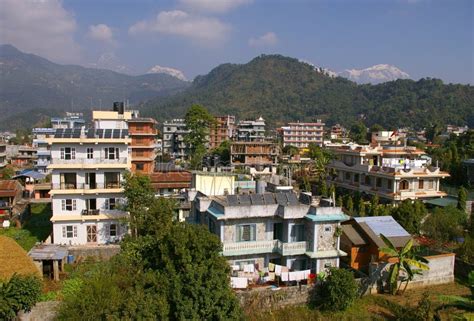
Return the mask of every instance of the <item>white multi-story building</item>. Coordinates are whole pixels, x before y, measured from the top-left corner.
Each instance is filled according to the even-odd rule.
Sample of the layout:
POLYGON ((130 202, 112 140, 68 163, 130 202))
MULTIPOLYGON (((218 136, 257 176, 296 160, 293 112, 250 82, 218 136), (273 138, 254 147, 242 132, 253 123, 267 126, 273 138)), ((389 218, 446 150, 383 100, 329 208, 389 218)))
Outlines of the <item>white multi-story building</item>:
POLYGON ((53 138, 48 139, 51 149, 51 163, 48 168, 52 171, 52 188, 50 192, 52 200, 53 243, 78 245, 91 244, 105 244, 118 241, 128 232, 123 220, 128 214, 119 208, 123 201, 123 190, 121 183, 124 172, 130 169, 131 165, 128 148, 131 140, 126 129, 57 129, 53 138))
POLYGON ((66 112, 66 116, 64 117, 55 117, 51 118, 51 124, 52 128, 57 129, 59 128, 64 129, 82 128, 85 124, 85 121, 82 113, 78 113, 66 112))
POLYGON ((261 141, 265 140, 265 120, 261 117, 257 118, 259 119, 253 120, 249 120, 239 121, 237 126, 236 137, 238 141, 261 141))
POLYGON ((174 158, 178 159, 182 159, 186 158, 188 151, 188 147, 184 140, 185 135, 189 133, 184 119, 172 119, 174 120, 164 122, 162 132, 163 136, 162 141, 162 153, 167 154, 174 158))
POLYGON ((283 146, 295 146, 299 148, 307 148, 310 143, 313 143, 321 147, 322 147, 323 143, 324 124, 319 120, 314 123, 305 123, 299 122, 289 123, 288 126, 282 127, 283 139, 283 146))
POLYGON ((33 139, 32 143, 33 147, 37 149, 37 158, 35 162, 35 169, 39 172, 44 173, 48 173, 47 167, 49 166, 51 158, 50 146, 47 141, 48 137, 49 138, 55 137, 54 136, 56 129, 52 128, 32 128, 33 139))
POLYGON ((0 142, 0 169, 1 169, 7 165, 6 154, 6 144, 0 142))
POLYGON ((414 147, 394 146, 368 146, 352 145, 344 146, 333 149, 336 158, 327 165, 331 173, 328 177, 328 183, 338 187, 360 192, 369 195, 378 195, 381 199, 392 203, 396 203, 408 199, 425 199, 443 197, 448 194, 440 190, 440 180, 450 175, 433 165, 424 152, 414 147))

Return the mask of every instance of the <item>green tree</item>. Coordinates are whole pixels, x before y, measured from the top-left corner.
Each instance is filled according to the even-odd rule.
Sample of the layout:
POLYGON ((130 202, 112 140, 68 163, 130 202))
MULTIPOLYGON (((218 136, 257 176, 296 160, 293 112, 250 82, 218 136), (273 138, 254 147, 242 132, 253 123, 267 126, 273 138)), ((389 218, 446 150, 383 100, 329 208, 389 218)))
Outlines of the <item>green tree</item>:
POLYGON ((354 122, 350 128, 350 133, 349 135, 352 140, 359 144, 364 144, 368 143, 367 136, 367 129, 365 125, 360 121, 356 121, 358 122, 354 122))
POLYGON ((440 242, 445 242, 453 240, 454 238, 463 236, 463 226, 466 222, 466 213, 453 206, 448 206, 443 209, 438 207, 431 215, 429 215, 423 224, 422 229, 426 235, 440 242))
POLYGON ((291 145, 285 145, 287 146, 283 147, 282 151, 284 155, 294 156, 299 154, 299 148, 295 146, 291 145))
POLYGON ((184 137, 184 141, 189 147, 193 168, 199 166, 202 159, 206 152, 206 145, 208 141, 209 129, 216 121, 213 117, 203 106, 194 104, 190 107, 186 113, 185 117, 186 127, 189 132, 184 137))
POLYGON ((413 234, 420 234, 421 222, 427 213, 426 208, 422 202, 418 200, 414 202, 410 200, 404 200, 397 206, 392 208, 390 213, 396 221, 410 233, 413 234))
POLYGON ((369 216, 377 216, 377 211, 379 203, 379 196, 377 195, 373 195, 375 196, 372 196, 370 201, 369 216))
POLYGON ((390 258, 395 258, 396 262, 391 264, 388 278, 388 282, 390 287, 390 293, 395 294, 398 292, 403 281, 405 282, 405 289, 409 283, 420 270, 429 270, 428 261, 424 258, 415 254, 413 250, 413 241, 411 238, 399 251, 388 238, 382 234, 380 235, 386 246, 380 249, 380 251, 386 254, 390 258), (404 278, 398 287, 397 285, 399 280, 400 271, 404 271, 407 275, 405 279, 404 278))
POLYGON ((336 200, 336 206, 341 207, 343 207, 343 199, 342 195, 339 195, 336 200))
POLYGON ((342 269, 334 268, 330 268, 328 275, 321 285, 319 292, 321 299, 321 306, 324 310, 337 311, 345 310, 352 305, 358 296, 358 286, 355 280, 352 272, 342 269))
POLYGON ((349 195, 347 195, 346 204, 346 209, 350 215, 353 215, 354 207, 352 197, 349 195))
POLYGON ((462 186, 461 186, 458 193, 458 197, 457 208, 465 212, 466 210, 467 193, 466 189, 462 186))
POLYGON ((217 154, 220 158, 220 162, 227 165, 230 165, 230 151, 231 141, 229 140, 224 140, 219 146, 213 150, 213 154, 217 154))
POLYGON ((358 216, 363 217, 367 216, 366 207, 365 203, 362 199, 359 204, 358 212, 358 216))
POLYGON ((124 209, 129 212, 129 220, 132 237, 136 237, 144 232, 142 229, 146 227, 147 219, 148 218, 147 214, 150 208, 153 204, 155 200, 154 191, 151 185, 151 181, 149 176, 127 172, 124 175, 124 179, 122 184, 124 189, 124 195, 127 200, 124 209))
POLYGON ((40 297, 42 284, 40 279, 35 276, 25 276, 14 274, 9 280, 1 281, 0 279, 0 320, 12 320, 16 318, 18 312, 22 311, 27 312, 34 306, 40 297))
POLYGON ((14 169, 10 166, 7 166, 0 170, 0 178, 4 180, 8 180, 12 178, 15 174, 15 173, 14 169))
POLYGON ((382 125, 375 123, 377 124, 375 124, 370 127, 370 133, 374 133, 377 132, 382 131, 384 130, 383 126, 380 126, 382 125))

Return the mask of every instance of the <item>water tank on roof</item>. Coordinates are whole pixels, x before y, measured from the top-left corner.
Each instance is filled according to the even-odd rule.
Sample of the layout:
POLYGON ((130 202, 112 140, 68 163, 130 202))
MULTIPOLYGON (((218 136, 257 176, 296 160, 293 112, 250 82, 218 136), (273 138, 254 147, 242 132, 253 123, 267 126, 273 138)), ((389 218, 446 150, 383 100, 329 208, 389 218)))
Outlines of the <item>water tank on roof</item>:
POLYGON ((115 111, 119 113, 120 114, 124 114, 124 102, 114 102, 113 105, 113 111, 115 111))

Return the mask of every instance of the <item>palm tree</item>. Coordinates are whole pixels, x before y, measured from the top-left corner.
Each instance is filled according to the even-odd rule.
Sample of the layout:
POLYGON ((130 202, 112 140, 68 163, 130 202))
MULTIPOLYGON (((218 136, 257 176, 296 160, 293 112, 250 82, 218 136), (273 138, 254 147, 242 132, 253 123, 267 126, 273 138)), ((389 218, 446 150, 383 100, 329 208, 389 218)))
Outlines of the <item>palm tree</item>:
POLYGON ((396 262, 391 265, 388 278, 390 287, 390 292, 394 294, 398 293, 403 282, 405 282, 404 292, 407 289, 408 282, 412 281, 416 274, 420 274, 421 270, 429 270, 428 261, 424 258, 415 254, 413 250, 413 240, 411 239, 404 245, 402 249, 398 250, 388 238, 382 234, 380 235, 386 246, 380 249, 380 251, 386 254, 391 258, 395 258, 396 262), (399 288, 397 285, 399 279, 400 271, 405 272, 406 276, 401 282, 399 288), (419 269, 414 269, 413 267, 417 268, 419 269))

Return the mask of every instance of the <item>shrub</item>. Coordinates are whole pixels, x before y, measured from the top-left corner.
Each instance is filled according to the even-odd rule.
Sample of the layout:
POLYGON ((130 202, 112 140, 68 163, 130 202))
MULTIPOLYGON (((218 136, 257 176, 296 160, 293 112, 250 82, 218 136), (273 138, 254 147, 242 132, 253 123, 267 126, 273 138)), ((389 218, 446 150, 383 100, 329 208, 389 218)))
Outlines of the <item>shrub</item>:
POLYGON ((23 311, 28 312, 33 307, 40 297, 41 291, 41 280, 34 276, 22 276, 15 274, 7 281, 0 282, 0 320, 11 320, 15 318, 18 312, 23 311))
POLYGON ((355 280, 352 272, 343 269, 331 268, 328 275, 323 283, 322 283, 320 291, 320 296, 322 300, 322 308, 326 310, 336 311, 345 310, 352 305, 358 295, 358 286, 355 280))

